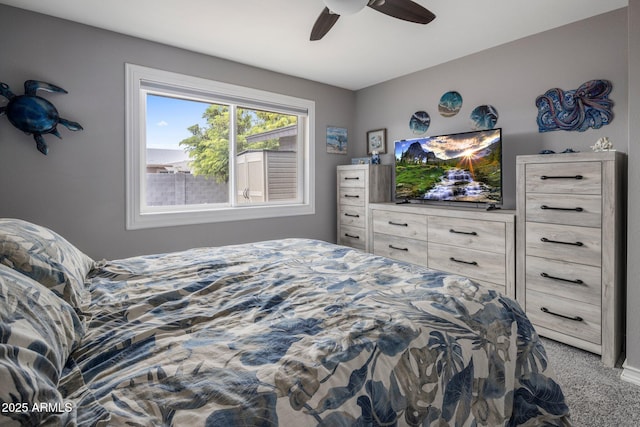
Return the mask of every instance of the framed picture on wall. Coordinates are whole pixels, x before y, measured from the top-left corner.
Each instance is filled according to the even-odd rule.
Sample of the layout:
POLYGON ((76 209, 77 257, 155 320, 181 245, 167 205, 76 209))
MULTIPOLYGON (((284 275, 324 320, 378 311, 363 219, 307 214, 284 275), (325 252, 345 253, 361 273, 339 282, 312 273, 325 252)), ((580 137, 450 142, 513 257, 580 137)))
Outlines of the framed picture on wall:
POLYGON ((330 126, 327 127, 326 140, 327 152, 337 154, 347 154, 348 140, 347 128, 334 127, 330 126))
POLYGON ((374 151, 380 154, 386 154, 386 128, 381 129, 373 130, 367 132, 367 152, 370 156, 374 151))

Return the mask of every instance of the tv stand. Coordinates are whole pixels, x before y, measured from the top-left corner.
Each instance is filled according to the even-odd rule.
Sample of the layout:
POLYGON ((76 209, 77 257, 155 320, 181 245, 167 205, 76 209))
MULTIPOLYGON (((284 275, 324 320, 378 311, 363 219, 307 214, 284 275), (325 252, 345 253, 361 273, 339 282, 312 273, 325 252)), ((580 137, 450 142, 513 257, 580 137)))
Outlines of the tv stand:
POLYGON ((373 253, 384 256, 426 266, 435 269, 469 277, 479 284, 491 288, 515 299, 515 210, 484 210, 468 207, 439 206, 419 204, 373 203, 369 207, 369 234, 370 249, 373 253))

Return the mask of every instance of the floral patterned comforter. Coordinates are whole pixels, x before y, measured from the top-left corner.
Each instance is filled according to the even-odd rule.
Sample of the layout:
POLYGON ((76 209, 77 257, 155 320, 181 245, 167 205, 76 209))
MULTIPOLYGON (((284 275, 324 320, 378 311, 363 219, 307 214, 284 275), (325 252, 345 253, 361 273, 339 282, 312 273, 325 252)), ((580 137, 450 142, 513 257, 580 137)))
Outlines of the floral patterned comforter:
POLYGON ((201 249, 103 262, 90 274, 88 285, 92 296, 86 333, 72 357, 81 372, 87 389, 78 398, 78 423, 86 424, 153 426, 427 426, 570 425, 567 404, 548 364, 545 351, 529 321, 516 302, 459 277, 314 240, 287 239, 243 245, 201 249))

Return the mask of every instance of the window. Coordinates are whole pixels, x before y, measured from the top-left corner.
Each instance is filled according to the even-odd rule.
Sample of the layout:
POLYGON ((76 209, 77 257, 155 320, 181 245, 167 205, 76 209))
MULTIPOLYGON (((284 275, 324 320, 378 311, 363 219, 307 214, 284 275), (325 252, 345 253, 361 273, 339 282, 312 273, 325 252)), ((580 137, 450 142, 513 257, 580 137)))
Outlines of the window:
POLYGON ((309 214, 314 214, 314 180, 313 143, 315 102, 307 100, 139 66, 126 64, 126 81, 127 228, 131 229, 309 214))

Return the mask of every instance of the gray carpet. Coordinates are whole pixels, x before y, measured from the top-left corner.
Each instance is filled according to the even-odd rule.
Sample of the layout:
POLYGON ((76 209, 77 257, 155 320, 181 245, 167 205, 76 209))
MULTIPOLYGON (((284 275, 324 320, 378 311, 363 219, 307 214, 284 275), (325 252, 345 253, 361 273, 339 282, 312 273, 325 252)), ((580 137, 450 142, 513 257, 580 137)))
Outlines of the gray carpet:
POLYGON ((543 338, 543 342, 550 360, 569 406, 574 426, 579 427, 640 427, 640 386, 620 380, 621 368, 606 368, 602 363, 599 356, 547 339, 543 338))

